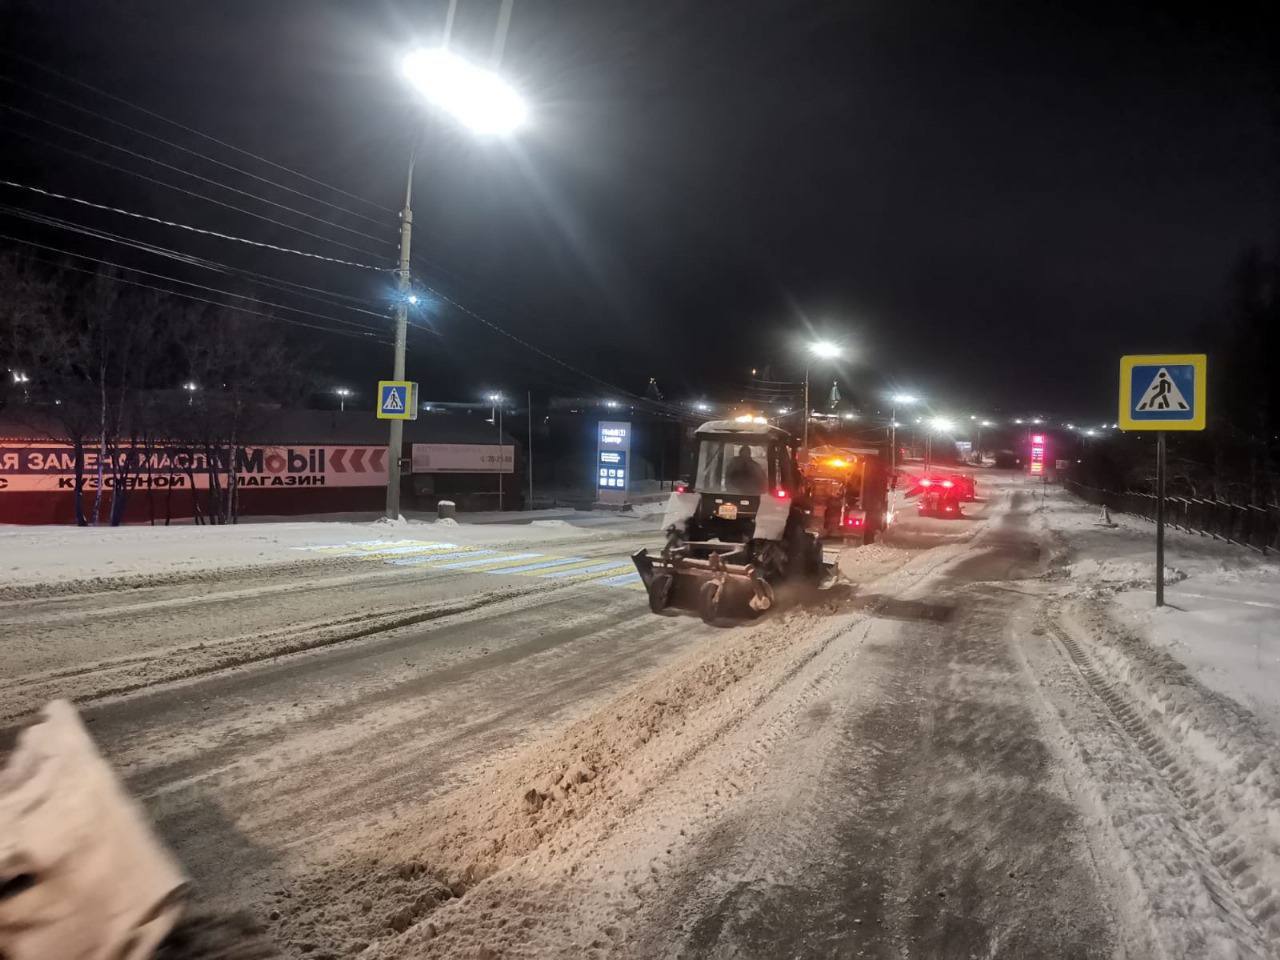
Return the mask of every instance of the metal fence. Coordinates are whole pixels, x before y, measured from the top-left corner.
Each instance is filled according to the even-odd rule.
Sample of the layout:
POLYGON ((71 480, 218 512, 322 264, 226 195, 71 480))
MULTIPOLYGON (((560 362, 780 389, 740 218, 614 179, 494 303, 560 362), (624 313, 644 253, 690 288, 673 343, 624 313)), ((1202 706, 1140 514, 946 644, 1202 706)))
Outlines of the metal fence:
MULTIPOLYGON (((1262 506, 1238 504, 1219 500, 1167 496, 1165 506, 1166 523, 1184 530, 1242 545, 1261 552, 1280 551, 1280 503, 1262 506)), ((1154 521, 1156 513, 1156 498, 1153 494, 1135 491, 1110 491, 1067 480, 1064 484, 1066 489, 1088 502, 1106 506, 1112 511, 1134 515, 1154 521)))

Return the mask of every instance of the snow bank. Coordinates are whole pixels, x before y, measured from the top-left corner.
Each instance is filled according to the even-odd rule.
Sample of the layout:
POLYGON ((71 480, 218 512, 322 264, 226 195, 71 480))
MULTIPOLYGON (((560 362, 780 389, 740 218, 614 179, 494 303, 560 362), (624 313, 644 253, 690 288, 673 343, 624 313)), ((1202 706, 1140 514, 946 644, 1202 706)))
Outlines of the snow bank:
POLYGON ((480 524, 404 519, 363 522, 323 521, 251 523, 228 526, 137 526, 79 528, 67 526, 0 526, 0 587, 21 587, 39 584, 63 584, 107 578, 193 576, 229 569, 314 561, 315 555, 301 552, 302 548, 395 538, 444 539, 463 545, 546 543, 650 530, 652 523, 617 515, 583 515, 592 521, 579 526, 562 520, 549 523, 509 522, 480 524))
POLYGON ((1098 525, 1099 510, 1052 487, 1039 514, 1045 527, 1056 535, 1068 552, 1059 573, 1069 578, 1071 586, 1107 601, 1107 612, 1118 624, 1184 665, 1196 680, 1257 715, 1280 739, 1280 563, 1240 546, 1174 529, 1166 529, 1166 608, 1154 607, 1154 525, 1138 518, 1113 514, 1114 528, 1098 525))

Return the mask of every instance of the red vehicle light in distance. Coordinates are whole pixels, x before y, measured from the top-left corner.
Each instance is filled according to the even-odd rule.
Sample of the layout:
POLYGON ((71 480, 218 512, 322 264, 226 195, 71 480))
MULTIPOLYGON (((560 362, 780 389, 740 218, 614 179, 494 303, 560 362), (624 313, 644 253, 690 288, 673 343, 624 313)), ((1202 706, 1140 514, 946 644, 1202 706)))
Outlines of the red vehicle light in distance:
POLYGON ((952 481, 948 480, 944 480, 941 484, 943 488, 952 488, 954 485, 952 481))
POLYGON ((779 499, 786 499, 788 496, 788 491, 783 488, 778 488, 775 492, 775 496, 779 499))
POLYGON ((687 492, 687 488, 686 484, 682 483, 677 483, 674 489, 676 493, 682 494, 687 492))
POLYGON ((846 519, 846 525, 855 527, 860 526, 863 524, 862 518, 856 517, 851 517, 846 519))
POLYGON ((919 481, 919 485, 923 487, 928 487, 932 485, 933 481, 927 478, 919 481))

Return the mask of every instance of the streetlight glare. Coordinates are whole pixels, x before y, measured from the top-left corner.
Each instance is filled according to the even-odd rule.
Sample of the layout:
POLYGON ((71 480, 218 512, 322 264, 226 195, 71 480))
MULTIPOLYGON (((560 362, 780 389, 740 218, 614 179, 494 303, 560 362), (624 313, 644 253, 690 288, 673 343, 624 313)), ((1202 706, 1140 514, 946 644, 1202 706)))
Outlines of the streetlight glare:
POLYGON ((901 405, 905 406, 914 404, 919 402, 919 398, 913 395, 905 393, 895 393, 891 399, 895 405, 901 405))
POLYGON ((954 428, 954 424, 948 419, 941 417, 935 417, 929 421, 929 426, 934 430, 938 432, 946 432, 950 431, 954 428))
POLYGON ((824 359, 831 359, 840 357, 842 352, 841 348, 836 344, 829 341, 816 341, 808 345, 810 352, 815 356, 824 359))
POLYGON ((449 113, 475 133, 486 135, 504 135, 523 127, 528 120, 528 109, 520 95, 494 72, 475 66, 445 48, 426 50, 415 50, 406 56, 402 65, 404 75, 430 102, 449 113))

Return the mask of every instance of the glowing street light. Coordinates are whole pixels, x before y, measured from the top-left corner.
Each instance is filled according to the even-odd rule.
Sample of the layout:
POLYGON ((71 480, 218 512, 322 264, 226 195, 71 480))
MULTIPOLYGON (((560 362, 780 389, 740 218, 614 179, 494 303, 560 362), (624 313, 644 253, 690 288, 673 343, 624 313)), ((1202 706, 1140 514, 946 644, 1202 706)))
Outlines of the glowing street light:
POLYGON ((525 125, 528 119, 528 109, 522 97, 496 73, 473 64, 445 48, 416 50, 408 54, 402 62, 402 71, 407 80, 432 104, 448 113, 475 133, 482 135, 501 135, 511 133, 525 125))
POLYGON ((334 390, 335 394, 339 396, 340 400, 340 412, 345 412, 345 399, 354 395, 354 391, 345 387, 336 387, 334 390))
POLYGON ((834 359, 840 357, 843 352, 838 345, 829 341, 816 341, 809 344, 808 348, 814 357, 821 359, 834 359))

